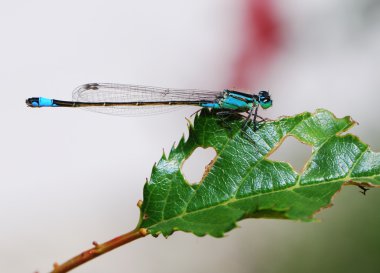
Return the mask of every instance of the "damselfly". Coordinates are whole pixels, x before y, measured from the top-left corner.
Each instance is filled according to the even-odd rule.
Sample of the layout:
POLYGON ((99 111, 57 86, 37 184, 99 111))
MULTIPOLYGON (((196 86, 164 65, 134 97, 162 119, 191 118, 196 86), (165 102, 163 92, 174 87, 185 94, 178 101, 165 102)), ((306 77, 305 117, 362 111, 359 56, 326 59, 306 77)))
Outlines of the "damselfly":
POLYGON ((226 115, 247 113, 245 126, 249 120, 253 120, 254 124, 254 130, 257 130, 257 112, 260 105, 264 110, 272 106, 272 101, 268 91, 261 91, 257 94, 249 94, 237 91, 226 89, 220 92, 192 89, 175 89, 123 84, 101 83, 93 83, 80 86, 73 91, 73 101, 65 101, 40 97, 34 97, 26 99, 26 104, 31 107, 79 107, 98 112, 117 115, 125 115, 129 116, 154 114, 171 111, 184 106, 196 106, 220 110, 219 112, 226 115))

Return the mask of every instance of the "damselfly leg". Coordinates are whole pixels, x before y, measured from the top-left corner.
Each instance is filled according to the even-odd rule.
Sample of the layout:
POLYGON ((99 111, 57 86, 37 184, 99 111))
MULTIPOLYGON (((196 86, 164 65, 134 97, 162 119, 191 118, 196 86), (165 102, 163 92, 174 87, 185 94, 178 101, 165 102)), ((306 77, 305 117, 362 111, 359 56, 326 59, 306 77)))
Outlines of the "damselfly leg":
POLYGON ((226 128, 232 136, 233 132, 233 128, 231 126, 231 122, 228 120, 232 118, 237 119, 244 119, 244 122, 239 131, 242 135, 242 136, 253 144, 255 144, 255 142, 252 138, 252 136, 246 131, 248 131, 250 127, 249 126, 253 121, 254 123, 254 128, 249 130, 253 130, 255 133, 258 129, 258 124, 259 124, 266 121, 267 120, 261 117, 262 116, 257 115, 257 107, 247 112, 248 115, 245 115, 240 112, 232 110, 226 111, 220 111, 216 112, 217 117, 218 116, 222 126, 226 128))
POLYGON ((228 110, 226 111, 220 111, 216 112, 218 119, 221 123, 222 126, 228 130, 231 135, 233 134, 233 128, 231 127, 231 123, 229 122, 228 121, 232 119, 239 119, 243 116, 240 113, 233 110, 228 110))

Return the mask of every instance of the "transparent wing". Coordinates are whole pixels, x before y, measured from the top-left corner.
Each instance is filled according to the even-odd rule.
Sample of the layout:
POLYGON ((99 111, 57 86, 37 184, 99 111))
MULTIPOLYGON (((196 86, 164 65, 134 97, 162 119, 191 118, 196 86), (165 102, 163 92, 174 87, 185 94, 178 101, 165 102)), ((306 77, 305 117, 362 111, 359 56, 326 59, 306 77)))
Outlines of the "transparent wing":
POLYGON ((155 87, 136 85, 105 83, 93 83, 80 86, 73 91, 73 100, 80 102, 162 102, 162 105, 147 105, 138 106, 134 105, 116 106, 107 106, 83 107, 83 109, 108 114, 116 115, 135 116, 158 114, 175 110, 179 108, 188 107, 185 105, 165 105, 166 102, 175 101, 214 101, 217 97, 222 95, 222 92, 205 90, 189 89, 176 89, 155 87))

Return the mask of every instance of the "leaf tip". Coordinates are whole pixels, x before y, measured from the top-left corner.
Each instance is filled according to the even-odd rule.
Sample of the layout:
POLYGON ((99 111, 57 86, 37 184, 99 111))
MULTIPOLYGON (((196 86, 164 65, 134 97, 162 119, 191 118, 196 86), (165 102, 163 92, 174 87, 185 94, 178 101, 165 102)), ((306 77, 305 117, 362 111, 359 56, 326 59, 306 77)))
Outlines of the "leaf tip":
POLYGON ((166 160, 167 160, 167 155, 166 157, 165 151, 166 150, 162 149, 162 155, 161 159, 166 160))

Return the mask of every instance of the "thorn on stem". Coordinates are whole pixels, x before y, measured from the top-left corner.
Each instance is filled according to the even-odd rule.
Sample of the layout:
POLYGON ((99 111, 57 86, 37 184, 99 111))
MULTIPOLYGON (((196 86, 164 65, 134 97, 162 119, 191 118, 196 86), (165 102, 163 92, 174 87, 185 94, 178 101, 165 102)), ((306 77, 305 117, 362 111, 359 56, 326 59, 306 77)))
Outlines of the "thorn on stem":
POLYGON ((142 206, 143 202, 144 201, 140 200, 137 202, 137 205, 140 209, 142 206))
POLYGON ((95 241, 92 242, 92 243, 95 248, 98 248, 99 246, 99 244, 95 241))
POLYGON ((141 228, 140 227, 139 232, 142 236, 146 236, 148 234, 148 230, 145 228, 141 228))
POLYGON ((53 267, 55 269, 59 268, 59 264, 56 262, 54 262, 53 267))

